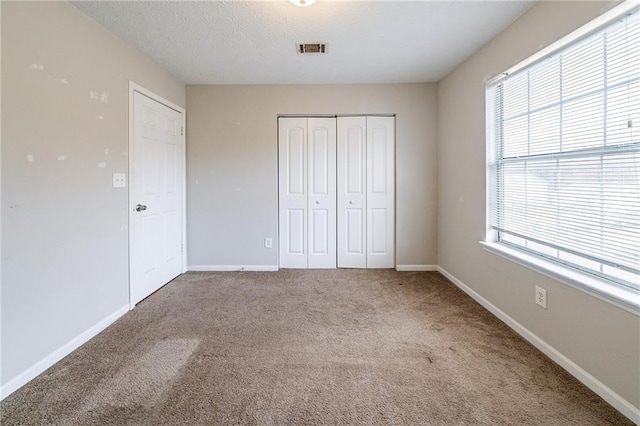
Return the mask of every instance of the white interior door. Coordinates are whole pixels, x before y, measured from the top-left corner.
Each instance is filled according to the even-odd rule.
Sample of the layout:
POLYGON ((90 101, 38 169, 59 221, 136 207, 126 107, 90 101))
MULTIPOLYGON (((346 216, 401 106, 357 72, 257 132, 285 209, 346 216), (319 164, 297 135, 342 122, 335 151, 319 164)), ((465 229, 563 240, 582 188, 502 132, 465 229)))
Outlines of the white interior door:
POLYGON ((395 249, 394 245, 395 225, 395 177, 394 168, 395 138, 394 117, 375 117, 369 116, 367 120, 367 235, 367 268, 395 268, 395 249))
POLYGON ((367 123, 367 117, 337 117, 337 177, 338 181, 337 222, 338 231, 337 236, 338 267, 347 268, 367 268, 366 246, 367 210, 366 165, 367 153, 366 139, 367 123))
POLYGON ((133 122, 131 194, 132 205, 131 262, 131 303, 137 303, 183 272, 182 256, 183 186, 183 159, 182 114, 138 92, 133 93, 133 122))
POLYGON ((304 269, 308 267, 307 242, 307 231, 308 227, 307 208, 308 201, 307 192, 307 175, 308 171, 307 160, 307 118, 279 118, 279 125, 278 151, 279 161, 279 242, 280 267, 304 269))
POLYGON ((308 268, 336 268, 336 118, 308 118, 308 210, 308 268))

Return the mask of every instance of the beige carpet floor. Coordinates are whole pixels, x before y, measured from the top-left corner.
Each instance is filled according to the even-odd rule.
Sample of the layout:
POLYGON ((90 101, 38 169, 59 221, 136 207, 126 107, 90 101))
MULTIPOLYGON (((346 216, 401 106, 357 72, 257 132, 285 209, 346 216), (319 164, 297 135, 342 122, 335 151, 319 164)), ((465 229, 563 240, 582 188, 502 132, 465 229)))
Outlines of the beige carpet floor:
POLYGON ((508 328, 438 273, 401 273, 393 271, 353 270, 306 271, 285 270, 272 273, 233 272, 184 274, 138 305, 133 311, 0 404, 1 425, 62 424, 96 425, 227 424, 301 425, 306 424, 515 425, 598 425, 631 424, 628 420, 508 328))

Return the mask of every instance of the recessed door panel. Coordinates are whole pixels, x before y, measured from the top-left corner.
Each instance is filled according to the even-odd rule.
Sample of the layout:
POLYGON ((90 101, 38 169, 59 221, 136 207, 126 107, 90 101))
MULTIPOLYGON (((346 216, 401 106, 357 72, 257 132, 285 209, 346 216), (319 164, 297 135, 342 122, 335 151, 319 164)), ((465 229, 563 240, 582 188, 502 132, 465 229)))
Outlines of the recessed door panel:
POLYGON ((374 209, 376 208, 370 210, 369 224, 372 229, 371 254, 376 255, 383 255, 387 253, 388 246, 387 243, 387 213, 386 209, 374 209))
POLYGON ((328 252, 328 238, 329 212, 326 210, 315 209, 311 212, 310 219, 310 223, 312 240, 310 243, 310 255, 326 255, 328 252))
POLYGON ((367 268, 366 249, 366 207, 367 203, 365 181, 366 183, 366 117, 338 117, 337 122, 337 157, 338 199, 338 235, 337 239, 338 259, 338 266, 346 268, 367 268))
POLYGON ((287 212, 287 233, 288 237, 287 246, 287 253, 290 255, 305 255, 305 209, 289 209, 287 212))
POLYGON ((181 225, 179 212, 172 210, 170 210, 163 213, 163 225, 166 230, 164 237, 163 248, 164 246, 163 259, 163 263, 168 263, 173 261, 181 255, 181 225))
POLYGON ((165 120, 165 130, 167 134, 167 135, 174 136, 178 136, 180 132, 181 122, 179 121, 174 117, 167 116, 165 120))
POLYGON ((142 179, 143 185, 142 192, 148 196, 152 196, 158 193, 159 175, 159 161, 160 157, 158 140, 150 137, 144 137, 141 142, 143 146, 142 149, 142 154, 145 160, 139 169, 139 173, 142 173, 142 179))
POLYGON ((365 152, 363 130, 360 126, 357 126, 348 128, 346 136, 346 190, 347 194, 364 194, 365 189, 363 183, 365 175, 364 171, 365 163, 363 157, 365 152))
POLYGON ((142 224, 143 230, 145 251, 144 252, 144 257, 143 270, 145 274, 149 274, 158 267, 158 264, 161 257, 160 251, 161 247, 160 242, 161 231, 160 222, 160 218, 158 214, 151 214, 146 217, 142 224))
POLYGON ((172 195, 176 193, 177 187, 180 183, 177 177, 177 169, 176 165, 179 160, 177 153, 177 149, 176 145, 168 143, 170 144, 164 144, 164 157, 166 172, 166 178, 164 188, 167 195, 171 194, 172 195))
POLYGON ((288 195, 305 195, 306 169, 305 159, 306 155, 306 143, 305 132, 303 128, 296 127, 288 131, 286 146, 287 163, 287 170, 288 174, 287 179, 288 195))
POLYGON ((147 105, 141 104, 139 109, 141 113, 142 117, 140 124, 144 126, 153 130, 157 129, 159 126, 158 113, 154 108, 147 105))
POLYGON ((367 205, 367 268, 393 268, 395 264, 395 191, 394 166, 395 142, 394 117, 367 117, 367 205))
POLYGON ((373 128, 371 136, 371 147, 370 152, 371 158, 371 176, 372 180, 371 185, 371 193, 384 194, 387 192, 387 185, 388 181, 387 176, 387 148, 387 144, 389 143, 386 132, 384 128, 373 128))
POLYGON ((314 129, 310 141, 310 149, 312 157, 310 163, 312 177, 311 194, 316 195, 324 195, 328 194, 329 182, 328 183, 329 140, 328 129, 324 127, 314 129))
POLYGON ((364 245, 365 236, 363 229, 363 213, 362 209, 346 209, 345 225, 346 235, 346 254, 359 256, 364 255, 364 251, 365 243, 364 245))

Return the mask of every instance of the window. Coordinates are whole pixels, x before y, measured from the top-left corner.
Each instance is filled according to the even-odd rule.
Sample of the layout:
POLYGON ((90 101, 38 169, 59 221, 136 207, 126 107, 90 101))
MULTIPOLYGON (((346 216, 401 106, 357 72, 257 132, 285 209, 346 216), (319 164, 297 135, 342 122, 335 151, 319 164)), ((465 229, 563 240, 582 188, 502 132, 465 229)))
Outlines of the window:
POLYGON ((512 73, 491 82, 487 87, 488 159, 489 210, 488 215, 489 240, 567 268, 594 275, 607 282, 635 290, 640 289, 640 15, 636 9, 601 28, 512 73))

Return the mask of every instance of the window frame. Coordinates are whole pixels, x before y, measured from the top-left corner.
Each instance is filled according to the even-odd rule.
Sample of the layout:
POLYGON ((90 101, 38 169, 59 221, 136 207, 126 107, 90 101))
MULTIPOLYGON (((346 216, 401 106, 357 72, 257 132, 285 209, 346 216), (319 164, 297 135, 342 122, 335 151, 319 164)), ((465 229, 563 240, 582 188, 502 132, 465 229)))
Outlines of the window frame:
POLYGON ((496 130, 496 114, 494 90, 506 76, 531 68, 548 57, 566 49, 631 13, 640 13, 640 6, 634 2, 624 2, 595 19, 502 73, 487 81, 485 87, 486 137, 486 239, 479 243, 490 252, 526 267, 621 308, 640 317, 640 289, 633 288, 590 272, 565 264, 561 260, 550 259, 541 254, 533 253, 526 249, 499 240, 499 231, 492 228, 491 220, 497 186, 492 176, 491 166, 495 167, 497 143, 496 130))

